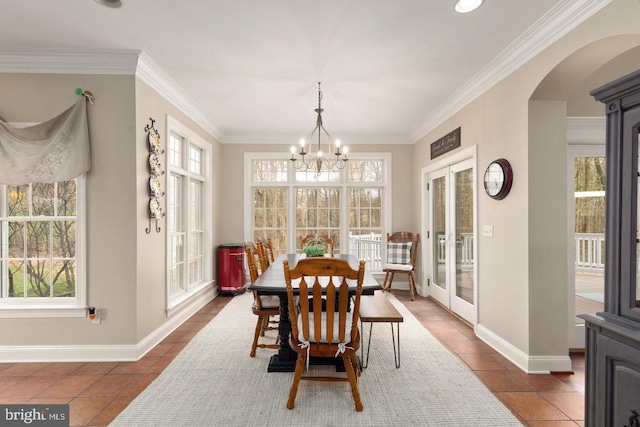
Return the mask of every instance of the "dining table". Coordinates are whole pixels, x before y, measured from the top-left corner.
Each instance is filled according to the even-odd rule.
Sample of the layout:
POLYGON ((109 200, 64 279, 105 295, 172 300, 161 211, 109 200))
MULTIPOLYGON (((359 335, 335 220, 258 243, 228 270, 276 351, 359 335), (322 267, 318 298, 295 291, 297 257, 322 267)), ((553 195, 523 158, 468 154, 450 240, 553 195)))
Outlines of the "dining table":
MULTIPOLYGON (((284 274, 284 261, 287 260, 292 270, 299 260, 306 256, 302 254, 284 254, 277 257, 260 275, 256 280, 246 288, 251 291, 255 291, 260 295, 275 295, 279 297, 279 324, 278 328, 279 342, 279 347, 276 354, 271 357, 267 368, 268 372, 294 372, 297 354, 290 346, 289 338, 291 331, 291 323, 289 314, 288 299, 284 274)), ((383 289, 372 274, 365 269, 362 291, 363 295, 373 295, 374 291, 383 289)), ((359 261, 356 256, 349 254, 334 254, 333 257, 347 260, 353 269, 359 269, 359 261)), ((334 363, 334 361, 322 360, 316 360, 316 364, 334 363)), ((294 295, 298 293, 298 289, 295 283, 291 283, 294 295)), ((355 294, 356 285, 354 280, 353 286, 348 287, 355 294)))

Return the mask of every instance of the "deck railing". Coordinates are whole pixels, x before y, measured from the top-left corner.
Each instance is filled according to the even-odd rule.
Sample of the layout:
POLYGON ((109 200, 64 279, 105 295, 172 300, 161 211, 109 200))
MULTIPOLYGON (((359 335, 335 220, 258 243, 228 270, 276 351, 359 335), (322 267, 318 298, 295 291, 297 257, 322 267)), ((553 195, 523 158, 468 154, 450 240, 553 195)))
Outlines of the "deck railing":
POLYGON ((382 236, 379 234, 369 234, 367 235, 358 235, 349 237, 349 252, 360 260, 364 260, 367 261, 367 269, 371 271, 382 271, 382 236))
POLYGON ((586 272, 603 273, 604 271, 604 246, 605 238, 604 234, 596 233, 575 233, 575 267, 576 271, 586 272))
MULTIPOLYGON (((575 233, 575 263, 576 271, 598 273, 604 273, 604 234, 594 233, 575 233)), ((368 261, 368 270, 377 271, 382 271, 382 243, 380 234, 351 236, 349 243, 349 252, 359 259, 368 261)), ((459 242, 460 262, 464 265, 472 265, 474 261, 473 256, 473 233, 463 233, 459 242)), ((438 242, 438 251, 437 258, 440 263, 445 262, 446 236, 441 234, 437 236, 438 242)))

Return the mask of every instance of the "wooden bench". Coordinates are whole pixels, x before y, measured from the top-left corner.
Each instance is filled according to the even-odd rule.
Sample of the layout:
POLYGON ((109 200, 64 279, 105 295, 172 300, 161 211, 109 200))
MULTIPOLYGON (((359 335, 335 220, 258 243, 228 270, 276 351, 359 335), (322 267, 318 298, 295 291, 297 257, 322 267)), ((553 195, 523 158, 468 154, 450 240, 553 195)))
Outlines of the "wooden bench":
POLYGON ((400 323, 403 322, 403 317, 383 293, 382 291, 375 291, 373 295, 362 295, 360 303, 360 312, 361 330, 363 330, 363 323, 370 323, 370 327, 367 347, 366 360, 364 356, 364 345, 361 346, 362 367, 366 368, 368 364, 373 323, 386 322, 390 323, 392 336, 395 364, 398 369, 400 366, 400 336, 399 331, 400 323), (397 325, 397 349, 396 346, 396 334, 393 327, 394 323, 397 325))

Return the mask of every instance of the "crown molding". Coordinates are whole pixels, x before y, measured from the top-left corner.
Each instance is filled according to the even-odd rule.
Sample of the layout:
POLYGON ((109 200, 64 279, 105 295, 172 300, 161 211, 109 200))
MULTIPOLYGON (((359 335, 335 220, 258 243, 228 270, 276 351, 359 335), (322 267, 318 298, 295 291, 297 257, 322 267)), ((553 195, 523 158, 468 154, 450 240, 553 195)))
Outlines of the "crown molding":
POLYGON ((200 106, 172 79, 143 51, 135 50, 78 50, 56 49, 8 49, 0 49, 0 73, 74 74, 134 75, 147 84, 211 135, 218 140, 222 140, 222 133, 208 118, 200 106))
POLYGON ((57 49, 24 49, 0 48, 0 73, 28 73, 51 74, 100 74, 123 75, 134 75, 137 65, 140 51, 122 50, 79 50, 57 49))
POLYGON ((148 85, 200 126, 208 133, 219 141, 223 140, 222 132, 207 116, 202 108, 169 76, 144 52, 140 52, 137 69, 134 75, 148 85))
POLYGON ((415 143, 449 118, 483 94, 510 74, 600 10, 613 0, 564 0, 559 3, 513 42, 486 66, 444 101, 442 105, 434 110, 411 135, 411 141, 415 143))

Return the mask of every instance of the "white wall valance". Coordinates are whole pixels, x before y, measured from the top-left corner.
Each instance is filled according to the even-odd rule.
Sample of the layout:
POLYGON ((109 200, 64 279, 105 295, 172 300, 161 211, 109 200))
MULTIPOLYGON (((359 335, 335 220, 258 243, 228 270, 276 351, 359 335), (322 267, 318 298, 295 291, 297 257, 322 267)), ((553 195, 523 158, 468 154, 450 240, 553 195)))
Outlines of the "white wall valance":
POLYGON ((83 95, 74 105, 58 116, 40 124, 24 128, 16 128, 0 120, 0 184, 23 185, 32 182, 51 183, 73 179, 90 170, 91 166, 89 137, 87 121, 87 103, 83 95))

